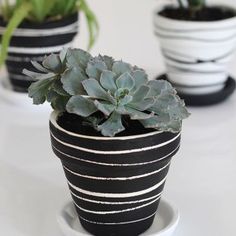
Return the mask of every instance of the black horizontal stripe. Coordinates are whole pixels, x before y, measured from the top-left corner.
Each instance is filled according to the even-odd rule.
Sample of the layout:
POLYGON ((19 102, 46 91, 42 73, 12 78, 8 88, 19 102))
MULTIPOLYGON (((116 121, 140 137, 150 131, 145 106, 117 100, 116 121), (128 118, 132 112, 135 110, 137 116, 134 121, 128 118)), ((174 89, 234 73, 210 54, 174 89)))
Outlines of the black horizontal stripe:
POLYGON ((76 208, 79 215, 80 216, 90 221, 101 222, 109 223, 122 222, 126 222, 138 220, 149 216, 153 214, 156 211, 160 201, 160 199, 152 204, 142 208, 126 212, 110 214, 95 214, 86 212, 82 210, 77 207, 76 208))
POLYGON ((225 42, 235 38, 236 41, 236 34, 232 36, 224 38, 225 39, 206 39, 194 37, 188 36, 169 35, 165 35, 157 32, 155 32, 155 35, 161 38, 176 40, 186 40, 199 42, 210 43, 225 42))
POLYGON ((156 201, 159 200, 160 196, 156 197, 152 199, 152 198, 145 201, 131 203, 119 204, 114 204, 107 202, 105 202, 106 204, 100 202, 94 203, 96 202, 90 202, 77 197, 76 196, 72 194, 73 201, 79 206, 83 206, 82 207, 91 211, 117 211, 124 210, 128 208, 131 208, 138 207, 145 204, 149 203, 156 200, 156 201))
POLYGON ((115 202, 119 202, 136 201, 140 201, 138 200, 149 198, 157 195, 161 193, 163 193, 162 192, 164 188, 165 182, 164 183, 155 189, 147 193, 141 195, 129 197, 121 198, 112 198, 107 196, 105 197, 99 197, 86 194, 83 193, 78 191, 70 186, 71 185, 68 185, 71 192, 76 195, 80 197, 96 201, 100 201, 115 202))
POLYGON ((93 191, 103 193, 123 193, 136 192, 144 190, 150 188, 164 180, 166 177, 169 169, 169 165, 168 167, 164 169, 160 172, 156 174, 138 179, 121 181, 119 180, 97 180, 85 178, 73 175, 65 170, 65 173, 67 178, 70 183, 79 188, 81 188, 87 191, 93 191))
MULTIPOLYGON (((78 21, 79 20, 79 16, 77 12, 76 13, 69 16, 65 18, 59 20, 53 21, 46 21, 42 23, 36 23, 27 21, 23 21, 18 28, 27 29, 49 29, 60 28, 65 26, 70 25, 78 21)), ((4 18, 0 17, 0 26, 6 27, 5 26, 8 24, 2 19, 4 18)))
POLYGON ((135 138, 127 140, 110 139, 106 140, 92 139, 80 137, 77 137, 64 132, 63 131, 58 129, 50 122, 50 129, 53 135, 58 139, 63 142, 74 145, 84 148, 103 151, 120 151, 124 150, 137 149, 153 146, 164 143, 172 139, 178 135, 173 133, 167 132, 159 133, 154 135, 150 135, 145 137, 139 138, 135 138))
POLYGON ((172 157, 171 156, 163 160, 153 163, 149 165, 131 166, 118 166, 120 167, 114 166, 93 166, 95 165, 89 163, 84 165, 78 165, 78 163, 68 162, 63 162, 65 168, 69 171, 77 173, 81 175, 91 175, 97 177, 109 178, 124 177, 130 177, 138 175, 142 175, 153 172, 165 167, 170 161, 172 157))
POLYGON ((51 36, 29 37, 20 37, 16 36, 12 37, 10 46, 12 47, 25 48, 32 48, 49 47, 53 47, 63 45, 68 43, 72 41, 76 35, 78 33, 76 32, 74 33, 69 33, 51 36))
MULTIPOLYGON (((150 150, 142 152, 110 155, 112 154, 106 155, 102 154, 90 153, 86 152, 66 146, 58 142, 52 137, 51 138, 51 139, 53 146, 67 154, 76 157, 78 157, 85 160, 98 161, 106 163, 114 163, 125 164, 140 163, 152 161, 160 159, 164 157, 177 148, 180 144, 180 137, 179 137, 174 141, 164 146, 157 149, 150 150)), ((71 159, 66 156, 62 155, 58 155, 63 161, 72 161, 71 159)), ((59 154, 58 153, 54 148, 55 155, 59 154)))
POLYGON ((102 236, 134 236, 139 235, 145 231, 152 225, 154 217, 155 217, 155 212, 154 212, 149 216, 147 216, 147 219, 134 223, 119 225, 120 224, 109 226, 111 225, 100 225, 98 224, 90 223, 80 218, 80 221, 83 227, 89 232, 93 235, 102 236))

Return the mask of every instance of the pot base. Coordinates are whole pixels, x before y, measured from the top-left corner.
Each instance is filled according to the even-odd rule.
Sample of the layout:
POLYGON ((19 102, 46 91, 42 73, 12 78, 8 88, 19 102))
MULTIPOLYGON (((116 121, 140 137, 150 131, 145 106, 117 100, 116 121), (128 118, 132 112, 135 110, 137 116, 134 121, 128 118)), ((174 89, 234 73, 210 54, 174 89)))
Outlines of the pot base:
MULTIPOLYGON (((178 224, 179 220, 179 213, 170 203, 165 200, 161 200, 159 207, 158 212, 154 220, 153 224, 151 218, 146 224, 148 230, 140 235, 145 236, 171 236, 174 232, 178 224), (149 228, 148 223, 153 225, 149 228)), ((61 229, 65 236, 88 236, 90 235, 82 226, 77 217, 76 211, 72 203, 68 203, 61 211, 58 217, 58 222, 61 229)), ((118 234, 118 232, 116 232, 118 235, 127 236, 123 234, 118 234)), ((87 225, 82 225, 85 227, 87 225)), ((132 234, 127 235, 132 236, 132 234)), ((140 234, 135 234, 136 236, 140 234)), ((102 234, 105 235, 107 234, 102 234)))
MULTIPOLYGON (((178 91, 178 94, 181 98, 185 100, 186 105, 191 106, 207 106, 217 104, 222 102, 228 98, 232 95, 236 87, 236 83, 234 79, 232 77, 228 77, 228 79, 224 88, 224 89, 218 92, 209 94, 197 95, 192 95, 180 93, 178 91)), ((167 75, 165 74, 164 74, 157 77, 158 80, 166 80, 168 81, 167 75)), ((174 85, 176 84, 172 83, 173 86, 176 86, 174 85)))

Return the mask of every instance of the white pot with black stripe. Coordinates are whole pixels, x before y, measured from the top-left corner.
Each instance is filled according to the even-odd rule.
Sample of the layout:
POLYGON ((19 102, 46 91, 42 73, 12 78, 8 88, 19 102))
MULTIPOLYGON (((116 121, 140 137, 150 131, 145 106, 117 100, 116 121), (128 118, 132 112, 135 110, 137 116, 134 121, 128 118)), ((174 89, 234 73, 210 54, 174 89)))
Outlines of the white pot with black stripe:
MULTIPOLYGON (((39 24, 25 21, 15 30, 12 38, 10 44, 8 51, 8 57, 6 61, 6 64, 10 82, 13 90, 19 92, 26 92, 31 83, 34 82, 32 79, 22 74, 23 69, 27 69, 31 71, 38 71, 32 66, 31 61, 43 62, 44 56, 53 53, 57 53, 65 47, 70 47, 72 42, 78 31, 78 12, 66 18, 61 19, 61 20, 46 22, 39 24)), ((7 23, 0 17, 0 36, 4 33, 7 23)))
POLYGON ((171 159, 179 149, 180 143, 180 133, 175 133, 153 131, 148 133, 130 136, 114 137, 91 136, 72 132, 67 130, 58 124, 58 112, 53 112, 50 121, 50 127, 52 146, 54 152, 61 160, 76 209, 81 223, 86 230, 94 235, 101 236, 136 236, 148 229, 151 226, 157 210, 170 165, 171 159))
POLYGON ((236 46, 236 16, 226 19, 214 21, 192 21, 173 19, 161 14, 167 7, 158 11, 155 15, 154 21, 155 33, 159 40, 167 69, 167 75, 168 79, 176 88, 180 94, 198 97, 218 93, 224 89, 229 78, 228 67, 236 46))

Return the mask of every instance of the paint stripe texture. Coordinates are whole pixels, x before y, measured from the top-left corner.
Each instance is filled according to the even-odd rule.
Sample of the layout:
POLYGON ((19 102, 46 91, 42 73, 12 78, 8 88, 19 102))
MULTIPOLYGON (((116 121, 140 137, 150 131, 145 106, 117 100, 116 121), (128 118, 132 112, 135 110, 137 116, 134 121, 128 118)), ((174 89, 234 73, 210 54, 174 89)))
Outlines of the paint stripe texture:
POLYGON ((228 74, 228 67, 236 46, 236 17, 230 19, 211 22, 193 22, 170 19, 161 15, 156 13, 154 20, 155 35, 158 37, 164 57, 167 70, 168 79, 173 83, 178 91, 183 94, 194 95, 210 94, 213 93, 218 92, 224 88, 229 75, 228 74))
POLYGON ((95 235, 138 235, 150 227, 156 213, 166 180, 172 157, 176 154, 180 145, 180 134, 154 132, 142 135, 115 138, 95 137, 86 136, 69 132, 60 127, 56 122, 57 116, 53 113, 50 120, 50 127, 52 146, 54 152, 61 160, 68 183, 69 188, 82 225, 91 233, 95 235))

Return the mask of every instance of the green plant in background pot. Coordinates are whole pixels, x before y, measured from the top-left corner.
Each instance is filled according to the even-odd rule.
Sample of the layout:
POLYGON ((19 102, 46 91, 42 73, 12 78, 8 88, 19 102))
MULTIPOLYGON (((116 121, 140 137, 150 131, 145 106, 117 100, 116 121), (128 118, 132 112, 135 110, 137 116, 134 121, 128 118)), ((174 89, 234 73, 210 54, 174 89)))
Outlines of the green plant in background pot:
POLYGON ((0 34, 2 37, 0 55, 0 65, 3 65, 6 60, 6 63, 10 79, 13 89, 20 92, 27 92, 27 89, 32 82, 29 78, 22 75, 22 70, 25 68, 32 70, 31 60, 42 62, 44 55, 61 51, 63 47, 68 47, 77 33, 78 31, 78 11, 83 12, 87 21, 89 36, 89 41, 88 48, 90 49, 93 45, 96 39, 98 31, 98 23, 96 17, 87 4, 85 0, 17 0, 13 2, 6 0, 0 3, 1 14, 0 23, 0 34))
POLYGON ((186 103, 190 105, 211 105, 222 101, 232 94, 235 88, 235 81, 229 76, 228 71, 229 63, 233 55, 236 43, 236 11, 233 7, 220 5, 208 5, 206 1, 202 0, 193 0, 185 1, 179 0, 177 5, 167 5, 155 14, 155 33, 159 40, 166 64, 167 72, 167 76, 163 76, 167 79, 174 85, 179 93, 180 97, 184 98, 186 103))
POLYGON ((108 56, 101 56, 93 57, 87 52, 77 49, 64 50, 59 54, 52 54, 45 59, 42 64, 34 63, 35 67, 40 70, 41 74, 24 70, 25 74, 39 81, 32 84, 29 89, 29 95, 33 100, 34 104, 41 104, 48 100, 55 111, 51 114, 50 125, 51 139, 54 152, 61 160, 79 218, 84 228, 94 235, 106 236, 111 235, 138 235, 146 230, 151 226, 157 210, 172 157, 179 150, 182 120, 189 116, 183 101, 179 98, 170 83, 166 81, 149 81, 145 71, 122 61, 116 61, 108 56))

